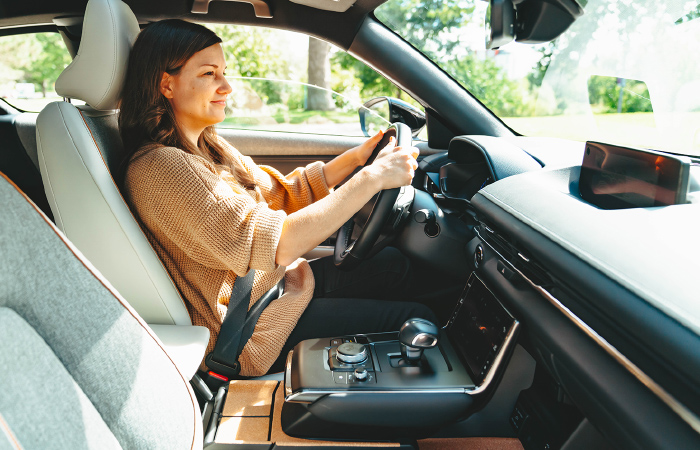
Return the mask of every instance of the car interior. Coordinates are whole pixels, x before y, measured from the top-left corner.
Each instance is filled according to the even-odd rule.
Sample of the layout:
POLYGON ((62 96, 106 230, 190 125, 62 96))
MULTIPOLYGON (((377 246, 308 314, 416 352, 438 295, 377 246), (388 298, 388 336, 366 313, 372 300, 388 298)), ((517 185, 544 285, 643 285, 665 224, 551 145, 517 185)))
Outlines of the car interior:
MULTIPOLYGON (((458 82, 378 20, 373 12, 386 0, 73 0, 0 2, 0 35, 45 31, 59 33, 72 58, 54 85, 63 100, 48 104, 39 114, 22 111, 0 101, 0 381, 0 448, 209 448, 213 449, 334 448, 479 449, 700 448, 700 306, 696 287, 700 185, 700 158, 561 139, 519 136, 458 82), (422 151, 412 185, 383 192, 333 237, 305 257, 335 256, 337 266, 348 268, 389 244, 442 282, 441 288, 424 295, 442 323, 411 319, 395 332, 332 337, 303 341, 288 354, 285 372, 253 378, 229 378, 200 369, 210 337, 207 328, 192 325, 185 303, 120 191, 117 177, 125 154, 117 126, 119 98, 131 47, 141 28, 164 18, 284 29, 323 39, 365 62, 423 106, 424 112, 389 98, 392 136, 422 151), (649 203, 647 175, 629 175, 643 167, 674 168, 676 176, 658 189, 671 195, 665 203, 649 203), (601 161, 608 161, 607 170, 633 178, 622 197, 600 188, 601 161), (425 126, 428 140, 416 138, 425 126)), ((217 133, 256 162, 287 172, 314 161, 326 161, 365 140, 361 137, 219 128, 217 133)), ((573 0, 491 0, 492 46, 514 35, 513 22, 524 42, 553 40, 585 13, 585 5, 573 0)))

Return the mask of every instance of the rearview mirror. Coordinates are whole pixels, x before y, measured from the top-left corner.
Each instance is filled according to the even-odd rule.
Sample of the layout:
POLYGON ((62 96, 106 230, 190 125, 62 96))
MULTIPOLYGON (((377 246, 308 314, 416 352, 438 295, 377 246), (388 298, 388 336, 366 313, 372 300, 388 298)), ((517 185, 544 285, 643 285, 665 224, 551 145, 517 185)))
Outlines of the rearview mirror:
POLYGON ((417 136, 425 125, 426 121, 425 114, 417 108, 410 104, 401 100, 390 97, 378 97, 368 101, 359 109, 360 125, 365 136, 371 136, 379 130, 385 128, 391 123, 398 122, 406 124, 411 130, 413 138, 417 136))
POLYGON ((512 0, 491 0, 487 9, 485 19, 486 45, 486 49, 495 49, 512 42, 515 38, 514 28, 515 12, 512 0))

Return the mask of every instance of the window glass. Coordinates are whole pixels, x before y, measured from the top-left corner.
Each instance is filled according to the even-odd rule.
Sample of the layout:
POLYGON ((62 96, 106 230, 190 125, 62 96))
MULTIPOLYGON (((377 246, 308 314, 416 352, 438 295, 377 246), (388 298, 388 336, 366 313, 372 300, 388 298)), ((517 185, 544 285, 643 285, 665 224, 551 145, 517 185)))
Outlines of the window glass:
POLYGON ((342 50, 330 44, 299 33, 256 27, 225 25, 207 25, 221 37, 227 62, 226 73, 233 90, 227 102, 226 119, 220 126, 233 128, 356 136, 364 136, 359 121, 358 109, 364 102, 378 96, 398 97, 420 107, 416 102, 378 73, 342 50))
POLYGON ((375 10, 376 17, 445 70, 513 129, 525 135, 559 137, 576 140, 594 140, 700 156, 700 67, 695 56, 700 38, 700 5, 697 0, 596 0, 578 1, 584 8, 584 14, 553 42, 534 45, 513 42, 494 50, 485 50, 484 21, 489 3, 475 0, 389 0, 375 10))
POLYGON ((60 99, 54 90, 55 81, 66 66, 71 62, 71 58, 59 34, 49 32, 0 37, 0 97, 8 103, 21 111, 40 112, 46 104, 60 99))

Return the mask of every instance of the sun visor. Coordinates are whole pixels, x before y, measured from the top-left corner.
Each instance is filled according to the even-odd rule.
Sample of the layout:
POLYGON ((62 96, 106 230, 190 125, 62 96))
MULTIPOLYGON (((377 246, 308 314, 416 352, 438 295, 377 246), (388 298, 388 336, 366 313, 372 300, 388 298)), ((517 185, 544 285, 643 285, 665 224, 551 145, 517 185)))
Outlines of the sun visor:
POLYGON ((355 4, 356 0, 290 0, 291 2, 307 6, 318 9, 336 12, 344 12, 350 8, 351 6, 355 4))

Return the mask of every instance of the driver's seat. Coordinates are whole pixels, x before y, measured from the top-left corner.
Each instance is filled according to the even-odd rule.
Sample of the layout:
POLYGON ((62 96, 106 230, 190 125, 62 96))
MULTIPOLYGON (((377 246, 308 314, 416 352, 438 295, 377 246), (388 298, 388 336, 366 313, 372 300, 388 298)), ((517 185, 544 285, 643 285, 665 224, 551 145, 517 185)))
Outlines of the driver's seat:
POLYGON ((129 53, 139 31, 138 21, 128 6, 120 0, 90 0, 87 4, 80 47, 74 60, 63 72, 56 82, 56 92, 67 99, 80 99, 88 105, 76 107, 68 101, 54 102, 45 107, 37 119, 37 145, 41 173, 47 197, 57 225, 155 331, 173 355, 184 373, 191 376, 195 373, 203 357, 209 338, 209 331, 203 327, 193 327, 182 297, 148 241, 123 198, 111 173, 115 173, 122 162, 124 152, 117 124, 119 100, 125 76, 129 53))

